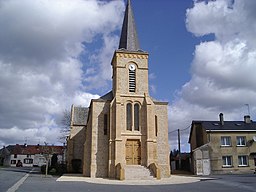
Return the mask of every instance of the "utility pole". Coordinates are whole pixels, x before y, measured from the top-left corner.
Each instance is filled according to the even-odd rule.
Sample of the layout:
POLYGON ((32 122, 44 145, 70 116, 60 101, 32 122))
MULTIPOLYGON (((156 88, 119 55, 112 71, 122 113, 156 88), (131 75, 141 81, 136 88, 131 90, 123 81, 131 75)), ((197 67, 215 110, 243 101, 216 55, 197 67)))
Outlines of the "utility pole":
POLYGON ((48 147, 46 142, 44 142, 45 144, 45 149, 46 155, 45 153, 46 163, 45 176, 46 178, 48 174, 48 168, 49 154, 48 147))
POLYGON ((179 169, 181 169, 181 153, 180 140, 180 129, 178 129, 178 143, 179 157, 179 169))

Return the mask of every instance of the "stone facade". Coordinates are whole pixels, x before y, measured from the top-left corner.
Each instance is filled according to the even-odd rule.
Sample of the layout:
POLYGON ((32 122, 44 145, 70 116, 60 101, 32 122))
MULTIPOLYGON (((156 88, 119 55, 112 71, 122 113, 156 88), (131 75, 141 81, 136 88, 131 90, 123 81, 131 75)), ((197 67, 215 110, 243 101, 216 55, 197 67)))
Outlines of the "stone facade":
MULTIPOLYGON (((159 179, 170 176, 168 133, 168 103, 156 101, 149 96, 148 73, 148 53, 137 49, 138 44, 129 41, 138 42, 134 35, 130 37, 127 33, 120 38, 129 37, 128 40, 122 38, 122 47, 115 51, 111 63, 113 71, 112 75, 113 83, 112 90, 108 93, 98 99, 91 100, 86 125, 82 128, 78 128, 76 133, 81 133, 81 137, 77 137, 78 141, 73 140, 68 142, 68 146, 69 162, 77 152, 84 157, 78 157, 82 159, 83 175, 90 177, 96 177, 124 179, 129 167, 136 165, 143 166, 153 172, 154 176, 159 179), (130 44, 129 49, 126 43, 130 44)), ((130 5, 130 1, 128 1, 125 16, 123 28, 129 27, 127 30, 122 30, 122 34, 130 31, 135 34, 133 23, 134 19, 128 20, 132 15, 130 5), (125 26, 126 21, 130 26, 125 26)), ((76 128, 74 125, 71 130, 70 140, 71 140, 76 128)))
POLYGON ((249 132, 243 132, 245 131, 238 132, 220 133, 210 134, 211 144, 211 148, 210 157, 211 161, 212 173, 217 173, 215 174, 224 173, 236 173, 236 172, 240 173, 244 172, 253 171, 255 170, 255 164, 256 160, 255 156, 256 148, 256 144, 253 139, 256 135, 256 129, 255 131, 249 132), (231 145, 229 146, 222 146, 220 145, 221 141, 221 137, 230 137, 231 139, 231 145), (227 166, 228 167, 223 167, 223 161, 222 157, 224 156, 231 156, 231 167, 227 166), (239 146, 237 143, 237 139, 238 135, 240 137, 244 137, 246 138, 246 142, 244 146, 239 146), (245 156, 247 159, 247 163, 243 164, 244 165, 239 164, 238 159, 239 156, 245 156))
POLYGON ((79 172, 82 172, 84 153, 84 149, 85 133, 87 117, 88 112, 88 108, 82 107, 76 107, 73 105, 71 109, 71 113, 70 122, 71 126, 70 127, 70 134, 67 141, 67 155, 66 153, 67 159, 67 168, 69 172, 74 172, 72 165, 72 160, 76 160, 80 161, 81 165, 80 164, 79 172))
POLYGON ((190 142, 192 154, 192 164, 193 172, 198 175, 217 174, 236 173, 251 172, 255 170, 256 162, 256 123, 252 121, 223 121, 223 115, 221 115, 220 121, 193 121, 190 134, 190 142), (206 170, 208 166, 210 171, 204 170, 204 166, 206 170))
POLYGON ((84 154, 85 158, 83 164, 83 172, 84 176, 95 177, 108 177, 108 144, 109 139, 108 137, 108 133, 104 134, 104 115, 108 115, 106 116, 109 117, 109 102, 105 101, 95 100, 91 100, 90 112, 86 132, 86 139, 84 145, 84 154))
POLYGON ((118 172, 117 168, 120 163, 125 171, 127 151, 126 146, 127 141, 139 141, 140 145, 140 165, 147 167, 154 163, 159 167, 161 177, 167 177, 170 175, 169 158, 168 131, 168 124, 167 109, 168 103, 154 101, 148 94, 148 74, 147 63, 148 53, 142 53, 138 54, 116 51, 112 64, 114 73, 113 78, 113 92, 109 93, 110 97, 107 99, 101 98, 92 100, 90 105, 87 126, 85 133, 86 137, 84 145, 84 153, 83 172, 84 176, 97 177, 105 177, 116 178, 118 172), (127 116, 126 112, 128 103, 131 104, 133 110, 138 103, 139 107, 139 129, 135 130, 134 124, 131 130, 127 130, 127 116), (137 66, 141 65, 142 67, 136 67, 136 92, 130 93, 128 89, 129 80, 128 67, 131 62, 137 66), (107 127, 107 131, 104 133, 104 127, 107 127), (103 119, 107 116, 107 121, 103 119))

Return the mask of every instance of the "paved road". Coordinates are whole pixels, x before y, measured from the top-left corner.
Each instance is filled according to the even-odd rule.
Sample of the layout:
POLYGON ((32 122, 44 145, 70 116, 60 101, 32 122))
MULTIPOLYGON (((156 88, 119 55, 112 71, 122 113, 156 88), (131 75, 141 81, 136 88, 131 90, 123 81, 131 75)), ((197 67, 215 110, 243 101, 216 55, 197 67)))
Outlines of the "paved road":
POLYGON ((16 183, 28 173, 30 172, 32 168, 20 168, 13 167, 15 168, 0 168, 0 192, 5 191, 6 191, 16 183))
POLYGON ((18 192, 37 191, 49 191, 56 192, 60 191, 67 192, 73 191, 84 192, 140 192, 183 192, 187 191, 192 192, 206 191, 209 192, 225 192, 229 191, 236 192, 242 192, 240 191, 247 192, 256 191, 251 185, 238 183, 239 182, 226 182, 226 180, 221 179, 201 181, 196 183, 183 184, 163 185, 142 185, 137 186, 133 185, 115 185, 97 184, 82 182, 56 182, 56 178, 49 177, 45 178, 35 175, 28 178, 24 184, 19 188, 18 192))
MULTIPOLYGON (((18 188, 17 192, 28 192, 32 191, 43 192, 47 191, 52 192, 64 192, 68 191, 81 192, 79 191, 88 192, 130 192, 187 192, 185 191, 194 192, 199 192, 203 191, 212 192, 228 192, 226 191, 235 192, 256 192, 256 175, 251 174, 249 175, 223 175, 211 176, 215 179, 208 180, 204 180, 194 183, 181 184, 163 185, 116 185, 98 184, 83 182, 76 182, 72 181, 68 182, 60 182, 56 181, 58 177, 54 177, 50 176, 46 177, 44 175, 38 174, 32 172, 26 179, 18 188)), ((0 169, 0 191, 5 191, 18 180, 26 175, 29 170, 19 169, 4 169, 6 170, 0 169)))
POLYGON ((233 188, 240 189, 240 191, 256 191, 256 175, 254 174, 243 174, 237 175, 233 174, 235 175, 214 175, 210 177, 215 178, 217 179, 212 181, 212 182, 218 184, 227 186, 231 186, 233 188))

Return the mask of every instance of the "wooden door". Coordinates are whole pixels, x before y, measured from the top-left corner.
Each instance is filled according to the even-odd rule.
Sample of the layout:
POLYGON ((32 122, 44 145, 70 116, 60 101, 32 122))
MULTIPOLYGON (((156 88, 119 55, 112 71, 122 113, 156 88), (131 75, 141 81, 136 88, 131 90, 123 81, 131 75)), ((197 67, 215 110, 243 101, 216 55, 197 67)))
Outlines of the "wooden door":
POLYGON ((141 162, 141 150, 140 141, 138 140, 127 140, 126 145, 126 164, 129 165, 139 165, 141 162))

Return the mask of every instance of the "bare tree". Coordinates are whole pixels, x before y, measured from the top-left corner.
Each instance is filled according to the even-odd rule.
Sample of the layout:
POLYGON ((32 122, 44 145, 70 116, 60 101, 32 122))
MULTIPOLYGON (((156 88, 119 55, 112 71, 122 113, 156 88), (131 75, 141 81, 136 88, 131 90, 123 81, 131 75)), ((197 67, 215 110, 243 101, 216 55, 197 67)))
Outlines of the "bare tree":
POLYGON ((61 131, 60 131, 61 133, 60 140, 64 142, 66 141, 66 138, 69 133, 70 133, 71 117, 71 112, 69 110, 66 109, 63 111, 63 115, 60 123, 61 125, 61 131))

